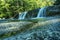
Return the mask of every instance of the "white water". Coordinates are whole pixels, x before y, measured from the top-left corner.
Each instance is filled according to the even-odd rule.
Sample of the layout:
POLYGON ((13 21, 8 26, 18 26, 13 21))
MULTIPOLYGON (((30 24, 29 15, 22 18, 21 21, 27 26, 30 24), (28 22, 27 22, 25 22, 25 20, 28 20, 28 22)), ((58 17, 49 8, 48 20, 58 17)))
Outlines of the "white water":
POLYGON ((46 14, 46 8, 48 7, 44 7, 40 9, 38 14, 37 17, 37 18, 41 17, 45 17, 46 16, 45 12, 46 14))
MULTIPOLYGON (((46 17, 46 8, 48 7, 44 7, 42 8, 41 8, 37 14, 37 17, 35 18, 41 18, 46 17)), ((19 13, 19 19, 25 19, 25 17, 27 13, 28 12, 22 12, 24 13, 19 13)), ((33 19, 33 18, 32 17, 32 19, 33 19)))
POLYGON ((19 19, 24 19, 27 13, 28 12, 22 12, 24 13, 19 13, 19 19))

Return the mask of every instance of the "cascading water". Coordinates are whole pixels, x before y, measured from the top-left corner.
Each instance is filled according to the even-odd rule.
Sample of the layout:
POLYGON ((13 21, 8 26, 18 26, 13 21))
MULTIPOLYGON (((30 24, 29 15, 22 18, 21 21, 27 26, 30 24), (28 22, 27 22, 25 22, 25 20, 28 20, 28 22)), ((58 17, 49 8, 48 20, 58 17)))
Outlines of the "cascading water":
MULTIPOLYGON (((46 11, 46 8, 48 7, 44 7, 40 9, 39 10, 37 14, 36 13, 37 17, 36 18, 46 17, 46 13, 45 15, 46 11)), ((25 17, 27 13, 28 12, 24 12, 19 14, 19 19, 25 19, 25 17)))
POLYGON ((48 7, 44 7, 40 9, 38 14, 37 17, 37 18, 41 17, 45 17, 46 16, 45 12, 46 14, 46 8, 48 7))
POLYGON ((20 12, 19 17, 19 19, 24 19, 27 13, 28 12, 24 12, 21 14, 20 12))
MULTIPOLYGON (((48 39, 48 38, 54 40, 56 36, 53 36, 53 35, 57 35, 58 36, 56 40, 59 39, 60 36, 58 34, 60 34, 60 18, 59 18, 58 17, 56 18, 56 17, 51 18, 49 17, 49 19, 51 19, 51 20, 46 20, 46 21, 39 22, 39 21, 37 23, 34 23, 34 25, 33 25, 33 22, 25 22, 23 21, 23 22, 9 22, 9 23, 0 23, 0 36, 1 34, 5 34, 10 32, 20 31, 22 29, 22 31, 15 35, 14 36, 11 36, 3 39, 3 40, 20 40, 21 39, 21 40, 25 40, 26 39, 27 40, 31 39, 31 40, 35 40, 35 36, 36 36, 36 39, 39 40, 43 38, 45 40, 45 38, 42 37, 46 37, 48 39), (29 25, 30 27, 27 29, 28 25, 29 25), (46 36, 46 33, 49 34, 46 36), (51 35, 51 38, 50 38, 50 35, 51 35), (55 18, 54 20, 53 18, 55 18), (32 25, 31 27, 30 25, 32 25), (53 37, 54 39, 52 39, 53 37), (44 36, 41 35, 44 35, 44 36), (25 29, 23 30, 23 29, 25 29), (38 30, 38 29, 40 29, 38 30), (29 30, 27 31, 27 30, 29 30), (55 33, 53 34, 53 33, 55 33), (57 33, 59 33, 57 34, 57 33), (34 35, 36 35, 34 36, 34 35), (58 18, 58 19, 57 18, 58 18), (26 26, 27 25, 27 26, 26 26), (23 32, 24 31, 24 32, 23 32)), ((46 17, 46 9, 47 7, 41 8, 38 13, 37 13, 38 15, 37 15, 37 18, 46 17)), ((25 16, 26 16, 27 12, 24 12, 21 15, 19 14, 19 19, 25 19, 25 16)), ((0 40, 2 40, 1 37, 0 40)), ((35 20, 34 20, 35 21, 35 20)))

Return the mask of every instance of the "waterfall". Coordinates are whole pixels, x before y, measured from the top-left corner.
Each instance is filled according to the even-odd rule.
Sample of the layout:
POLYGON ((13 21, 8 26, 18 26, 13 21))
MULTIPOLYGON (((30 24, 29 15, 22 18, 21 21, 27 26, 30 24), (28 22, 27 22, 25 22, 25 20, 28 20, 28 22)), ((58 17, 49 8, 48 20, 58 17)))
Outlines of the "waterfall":
POLYGON ((44 7, 40 9, 38 13, 37 18, 41 17, 45 17, 46 16, 45 12, 46 14, 46 8, 48 7, 44 7))
POLYGON ((24 13, 19 13, 19 18, 17 19, 24 19, 27 13, 28 12, 22 12, 24 13))
MULTIPOLYGON (((35 15, 37 15, 37 19, 38 18, 46 17, 46 8, 48 7, 44 7, 40 9, 39 10, 38 14, 35 15)), ((21 12, 23 13, 19 13, 19 19, 25 19, 25 17, 27 13, 28 12, 21 12)))

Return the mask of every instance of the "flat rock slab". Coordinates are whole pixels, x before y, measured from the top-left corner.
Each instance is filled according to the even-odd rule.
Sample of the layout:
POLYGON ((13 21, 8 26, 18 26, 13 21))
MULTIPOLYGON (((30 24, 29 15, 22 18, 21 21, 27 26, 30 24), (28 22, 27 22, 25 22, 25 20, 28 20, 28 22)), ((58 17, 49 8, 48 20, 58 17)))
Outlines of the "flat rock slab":
POLYGON ((33 22, 26 22, 22 21, 24 22, 14 22, 4 23, 0 23, 0 34, 6 33, 10 32, 17 31, 25 27, 25 25, 31 24, 33 22))

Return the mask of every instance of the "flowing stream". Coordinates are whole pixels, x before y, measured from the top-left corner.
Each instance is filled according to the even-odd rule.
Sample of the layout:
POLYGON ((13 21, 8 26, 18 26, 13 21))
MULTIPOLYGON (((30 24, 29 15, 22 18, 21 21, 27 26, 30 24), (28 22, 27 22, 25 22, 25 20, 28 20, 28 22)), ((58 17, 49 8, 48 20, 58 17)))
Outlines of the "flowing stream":
MULTIPOLYGON (((49 20, 43 21, 41 22, 41 21, 38 21, 37 23, 33 23, 33 22, 26 22, 26 21, 23 21, 23 22, 9 22, 9 23, 0 23, 0 34, 7 33, 7 32, 13 32, 17 30, 17 31, 21 29, 23 29, 24 30, 24 32, 23 31, 18 34, 16 34, 15 36, 11 36, 7 38, 4 38, 0 40, 35 40, 36 39, 36 40, 40 40, 40 39, 43 40, 44 39, 44 40, 50 40, 50 39, 48 39, 49 37, 54 37, 55 38, 55 36, 54 35, 58 35, 57 39, 59 39, 60 40, 59 38, 60 37, 59 35, 60 35, 60 32, 59 32, 60 31, 60 15, 59 18, 54 16, 54 17, 48 17, 49 18, 49 20), (56 34, 57 32, 58 34, 56 34), (55 33, 55 34, 52 34, 55 33), (26 25, 28 25, 26 26, 26 25), (25 30, 25 29, 27 29, 25 30), (37 36, 35 37, 35 36, 37 36), (48 37, 48 38, 47 38, 48 37)), ((37 14, 37 18, 46 17, 46 9, 47 7, 44 7, 39 10, 38 14, 37 14)), ((19 19, 25 19, 25 16, 26 16, 27 12, 24 12, 21 15, 19 15, 19 19)), ((53 38, 51 40, 55 40, 53 38)))
MULTIPOLYGON (((26 30, 25 31, 24 33, 22 30, 22 32, 13 36, 11 36, 7 38, 1 39, 2 40, 35 40, 33 39, 38 38, 36 40, 44 39, 44 40, 46 39, 42 37, 46 37, 48 40, 49 40, 50 35, 51 36, 54 38, 55 37, 57 36, 56 35, 58 36, 57 40, 58 39, 59 39, 60 36, 58 35, 60 33, 60 19, 53 19, 51 20, 47 20, 49 21, 35 23, 35 24, 26 30), (59 33, 57 34, 55 33, 59 33), (55 36, 54 36, 52 35, 55 35, 55 36), (55 34, 53 34, 53 33, 54 33, 55 34), (40 39, 40 37, 41 37, 41 38, 40 39), (48 38, 47 38, 47 37, 48 37, 48 38)), ((15 23, 15 25, 16 25, 16 24, 15 23)), ((24 26, 23 25, 23 27, 24 27, 24 26)), ((29 27, 29 26, 28 25, 28 27, 29 27)), ((54 40, 54 39, 53 39, 53 40, 54 40)))

